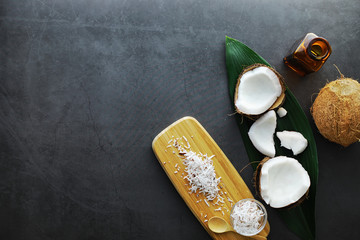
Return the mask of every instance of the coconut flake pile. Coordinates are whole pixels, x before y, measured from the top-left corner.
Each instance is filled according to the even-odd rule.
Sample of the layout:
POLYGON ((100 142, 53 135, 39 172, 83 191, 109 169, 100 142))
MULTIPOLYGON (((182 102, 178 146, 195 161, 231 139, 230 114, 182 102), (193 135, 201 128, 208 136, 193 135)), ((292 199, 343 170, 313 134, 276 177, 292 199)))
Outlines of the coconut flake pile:
POLYGON ((258 231, 262 224, 263 218, 265 214, 263 210, 259 208, 257 204, 254 202, 250 200, 242 202, 242 201, 239 202, 235 205, 231 215, 232 222, 234 230, 240 234, 248 236, 254 235, 258 233, 258 231))
POLYGON ((221 177, 217 178, 211 157, 201 154, 197 154, 192 151, 187 151, 184 155, 183 163, 186 167, 185 166, 185 171, 188 175, 183 178, 187 179, 190 185, 190 191, 195 193, 198 189, 199 193, 203 193, 207 200, 210 201, 216 198, 218 195, 219 190, 218 185, 220 183, 221 177))

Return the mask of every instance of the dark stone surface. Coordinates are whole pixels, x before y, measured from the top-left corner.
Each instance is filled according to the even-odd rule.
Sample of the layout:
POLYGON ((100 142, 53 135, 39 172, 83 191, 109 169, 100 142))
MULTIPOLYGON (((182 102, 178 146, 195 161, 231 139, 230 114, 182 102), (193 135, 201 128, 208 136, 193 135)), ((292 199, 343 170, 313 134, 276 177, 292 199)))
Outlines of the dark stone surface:
MULTIPOLYGON (((332 64, 336 64, 346 76, 358 79, 360 75, 358 64, 360 53, 359 0, 330 1, 306 0, 299 2, 280 0, 269 1, 211 0, 154 0, 150 1, 86 0, 2 0, 0 4, 0 110, 0 239, 89 239, 210 239, 179 196, 158 163, 151 149, 151 141, 163 128, 183 116, 190 115, 198 119, 209 132, 239 171, 248 161, 235 120, 229 114, 233 112, 228 94, 225 64, 225 35, 239 39, 259 53, 282 74, 308 116, 313 96, 326 82, 336 79, 339 74, 332 64), (301 78, 284 66, 282 60, 295 40, 308 32, 313 32, 328 38, 334 52, 322 69, 317 73, 301 78)), ((317 143, 320 169, 316 213, 318 239, 356 239, 360 238, 359 223, 360 148, 357 143, 345 149, 322 138, 309 117, 317 143)), ((286 227, 274 210, 269 209, 271 228, 269 239, 298 239, 286 227)), ((242 174, 243 179, 251 186, 252 169, 248 168, 242 174)))

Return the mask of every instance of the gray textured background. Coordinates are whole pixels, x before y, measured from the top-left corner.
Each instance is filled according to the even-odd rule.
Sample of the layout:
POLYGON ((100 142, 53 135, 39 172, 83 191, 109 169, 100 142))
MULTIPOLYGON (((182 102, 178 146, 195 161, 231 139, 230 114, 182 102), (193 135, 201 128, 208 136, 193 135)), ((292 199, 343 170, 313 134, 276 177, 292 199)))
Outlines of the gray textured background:
MULTIPOLYGON (((151 141, 161 130, 174 121, 188 114, 197 118, 212 136, 238 170, 247 164, 248 159, 234 118, 227 115, 233 112, 229 98, 225 62, 225 35, 239 39, 259 53, 282 74, 308 116, 313 96, 326 82, 336 79, 339 75, 332 64, 336 64, 344 75, 358 79, 360 75, 358 64, 360 57, 360 0, 310 0, 296 1, 276 0, 272 1, 248 0, 155 0, 149 1, 87 0, 1 0, 0 5, 0 196, 0 239, 174 239, 209 239, 208 235, 183 202, 158 163, 151 149, 151 141), (301 78, 284 66, 282 60, 293 43, 308 31, 327 37, 334 51, 320 72, 301 78)), ((309 116, 317 143, 320 169, 316 213, 318 239, 355 239, 360 237, 358 222, 359 215, 360 153, 359 143, 345 149, 321 138, 309 116)), ((276 213, 268 208, 271 227, 270 239, 298 239, 285 226, 276 213)), ((252 169, 248 168, 242 174, 243 179, 251 186, 252 169)))

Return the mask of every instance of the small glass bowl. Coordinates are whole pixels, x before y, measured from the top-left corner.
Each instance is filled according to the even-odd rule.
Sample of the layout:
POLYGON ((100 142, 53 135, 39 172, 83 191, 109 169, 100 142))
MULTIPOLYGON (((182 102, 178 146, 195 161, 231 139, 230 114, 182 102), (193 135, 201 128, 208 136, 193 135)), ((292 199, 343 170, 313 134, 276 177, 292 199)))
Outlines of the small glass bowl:
POLYGON ((233 207, 230 214, 230 221, 232 226, 237 233, 244 236, 252 236, 256 235, 261 232, 264 228, 267 222, 267 212, 263 204, 255 199, 249 198, 245 199, 243 199, 237 202, 233 207), (233 219, 231 216, 233 212, 235 207, 246 201, 251 201, 255 203, 256 203, 257 207, 264 213, 264 215, 261 220, 261 224, 259 228, 258 228, 256 232, 250 234, 248 233, 242 233, 235 230, 234 226, 233 219))

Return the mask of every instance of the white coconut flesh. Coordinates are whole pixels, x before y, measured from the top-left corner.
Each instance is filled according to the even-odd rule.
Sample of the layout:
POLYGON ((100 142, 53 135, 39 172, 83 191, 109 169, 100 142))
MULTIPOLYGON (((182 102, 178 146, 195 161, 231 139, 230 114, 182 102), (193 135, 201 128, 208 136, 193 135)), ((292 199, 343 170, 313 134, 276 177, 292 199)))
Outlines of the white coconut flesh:
POLYGON ((266 113, 254 122, 250 128, 248 134, 251 141, 256 149, 263 154, 270 157, 274 157, 275 155, 274 135, 276 126, 276 115, 274 110, 272 110, 266 113))
POLYGON ((287 110, 282 107, 281 107, 277 110, 277 114, 280 115, 278 116, 282 118, 283 117, 287 114, 287 110))
POLYGON ((302 166, 296 159, 283 156, 279 156, 274 158, 270 159, 263 164, 261 169, 260 176, 260 192, 261 196, 265 202, 274 208, 282 208, 290 205, 298 201, 308 190, 310 186, 310 178, 306 170, 302 166))
POLYGON ((235 104, 236 107, 240 112, 251 115, 256 115, 261 114, 268 110, 282 93, 282 88, 280 80, 276 74, 270 69, 266 67, 258 67, 246 72, 241 76, 239 86, 238 84, 237 98, 235 104))
POLYGON ((306 138, 300 133, 295 131, 284 131, 280 132, 277 132, 276 135, 279 138, 281 142, 281 146, 286 148, 290 150, 292 150, 293 154, 296 155, 304 151, 306 148, 308 144, 308 142, 306 138))

